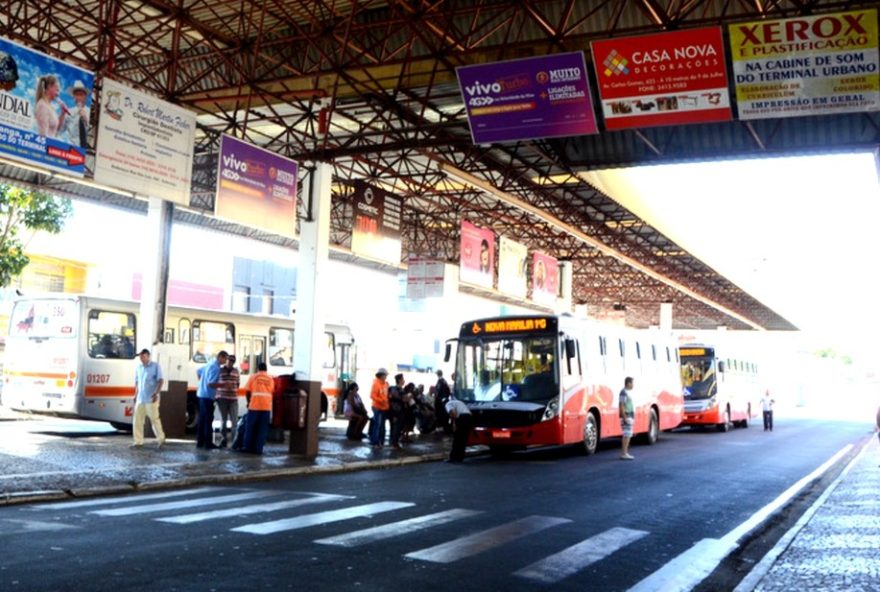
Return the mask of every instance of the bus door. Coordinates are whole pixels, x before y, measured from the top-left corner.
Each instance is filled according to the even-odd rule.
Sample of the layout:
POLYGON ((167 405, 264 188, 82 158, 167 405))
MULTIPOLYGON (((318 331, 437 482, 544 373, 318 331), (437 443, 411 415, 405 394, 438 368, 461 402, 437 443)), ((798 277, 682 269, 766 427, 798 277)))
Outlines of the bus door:
POLYGON ((258 364, 262 363, 266 365, 266 339, 262 336, 240 335, 238 340, 237 357, 239 370, 242 377, 242 383, 246 382, 245 376, 248 376, 257 372, 258 364))

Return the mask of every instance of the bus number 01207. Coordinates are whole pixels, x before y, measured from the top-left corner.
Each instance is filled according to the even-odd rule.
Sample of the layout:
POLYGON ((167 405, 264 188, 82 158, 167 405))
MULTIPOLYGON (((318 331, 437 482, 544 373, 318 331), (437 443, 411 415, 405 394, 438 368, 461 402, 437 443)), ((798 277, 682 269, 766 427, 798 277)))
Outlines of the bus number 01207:
POLYGON ((102 384, 110 382, 110 374, 87 374, 87 383, 98 384, 102 384))

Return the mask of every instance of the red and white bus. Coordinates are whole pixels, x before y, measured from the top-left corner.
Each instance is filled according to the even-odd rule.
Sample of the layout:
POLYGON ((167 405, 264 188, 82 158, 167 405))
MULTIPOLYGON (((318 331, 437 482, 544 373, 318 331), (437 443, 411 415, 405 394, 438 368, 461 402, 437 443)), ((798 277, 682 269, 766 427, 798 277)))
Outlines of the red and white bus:
MULTIPOLYGON (((122 429, 131 426, 133 403, 139 304, 135 302, 59 294, 16 299, 13 306, 5 351, 3 404, 12 409, 107 421, 122 429)), ((166 380, 181 380, 188 383, 187 425, 194 425, 197 409, 194 396, 197 384, 196 370, 222 350, 236 355, 243 382, 255 371, 258 363, 266 363, 270 374, 276 375, 293 373, 294 320, 282 317, 169 306, 166 317, 164 343, 153 349, 153 357, 162 367, 166 380)), ((344 381, 353 378, 353 339, 348 326, 328 324, 325 329, 327 338, 323 364, 322 389, 332 404, 344 381)))
POLYGON ((656 441, 660 431, 673 429, 682 422, 683 405, 676 346, 672 338, 657 331, 641 331, 564 316, 543 316, 539 315, 483 319, 463 323, 457 342, 455 396, 467 404, 473 415, 475 426, 469 443, 487 445, 497 453, 530 446, 581 443, 587 455, 596 452, 600 440, 621 435, 617 397, 627 375, 635 378, 635 432, 651 445, 656 441))
POLYGON ((692 426, 714 426, 720 431, 729 431, 732 426, 747 427, 750 419, 756 416, 759 407, 760 389, 757 363, 737 357, 722 359, 717 356, 715 347, 702 344, 686 344, 679 348, 685 410, 684 424, 692 426))

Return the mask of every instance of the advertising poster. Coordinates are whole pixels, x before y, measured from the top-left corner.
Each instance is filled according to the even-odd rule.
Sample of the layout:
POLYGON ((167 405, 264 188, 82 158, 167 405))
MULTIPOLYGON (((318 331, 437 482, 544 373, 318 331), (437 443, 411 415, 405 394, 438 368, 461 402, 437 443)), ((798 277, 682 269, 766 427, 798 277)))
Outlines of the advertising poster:
POLYGON ((217 188, 215 203, 215 214, 220 218, 283 236, 293 238, 295 233, 297 182, 297 162, 230 136, 224 135, 221 139, 218 165, 217 188))
POLYGON ((0 155, 27 164, 54 170, 74 176, 82 176, 85 170, 85 157, 87 149, 94 76, 89 72, 0 38, 0 155))
POLYGON ((471 284, 491 289, 493 287, 494 273, 495 243, 495 233, 490 229, 480 228, 463 219, 461 226, 460 243, 460 281, 471 284))
POLYGON ((509 295, 522 298, 526 298, 528 288, 526 272, 527 268, 528 247, 501 235, 499 242, 498 287, 499 291, 509 295))
POLYGON ((466 107, 473 143, 480 144, 553 137, 594 134, 598 131, 593 109, 583 52, 573 52, 522 59, 460 67, 456 69, 460 88, 466 107))
POLYGON ((532 283, 532 298, 535 302, 546 305, 551 306, 556 303, 559 287, 559 272, 557 259, 549 256, 545 254, 537 252, 533 254, 532 283))
POLYGON ((401 260, 401 243, 402 199, 363 181, 356 181, 353 204, 354 212, 354 220, 352 234, 352 251, 359 255, 398 265, 401 260))
POLYGON ((592 42, 592 53, 598 81, 606 130, 627 128, 683 124, 730 120, 732 116, 721 27, 705 28, 592 42))
POLYGON ((416 255, 409 255, 408 260, 407 283, 407 298, 414 299, 419 299, 443 296, 445 265, 444 261, 416 255))
POLYGON ((873 9, 777 20, 729 25, 730 51, 733 68, 739 119, 752 119, 880 110, 880 58, 878 54, 878 34, 877 11, 873 9))
POLYGON ((105 78, 103 84, 96 153, 95 181, 140 195, 156 197, 185 206, 189 206, 196 120, 194 113, 105 78))

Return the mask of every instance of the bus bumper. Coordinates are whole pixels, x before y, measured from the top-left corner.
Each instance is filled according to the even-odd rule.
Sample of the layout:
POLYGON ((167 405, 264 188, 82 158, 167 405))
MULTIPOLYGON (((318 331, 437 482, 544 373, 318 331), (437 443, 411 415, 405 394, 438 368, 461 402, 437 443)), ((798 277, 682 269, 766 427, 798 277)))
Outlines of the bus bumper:
POLYGON ((503 446, 517 447, 541 445, 558 445, 562 443, 560 424, 557 419, 530 425, 512 428, 496 427, 474 427, 468 440, 470 445, 503 446))
POLYGON ((716 425, 722 422, 721 415, 718 407, 714 407, 714 408, 692 413, 685 412, 682 425, 716 425))

